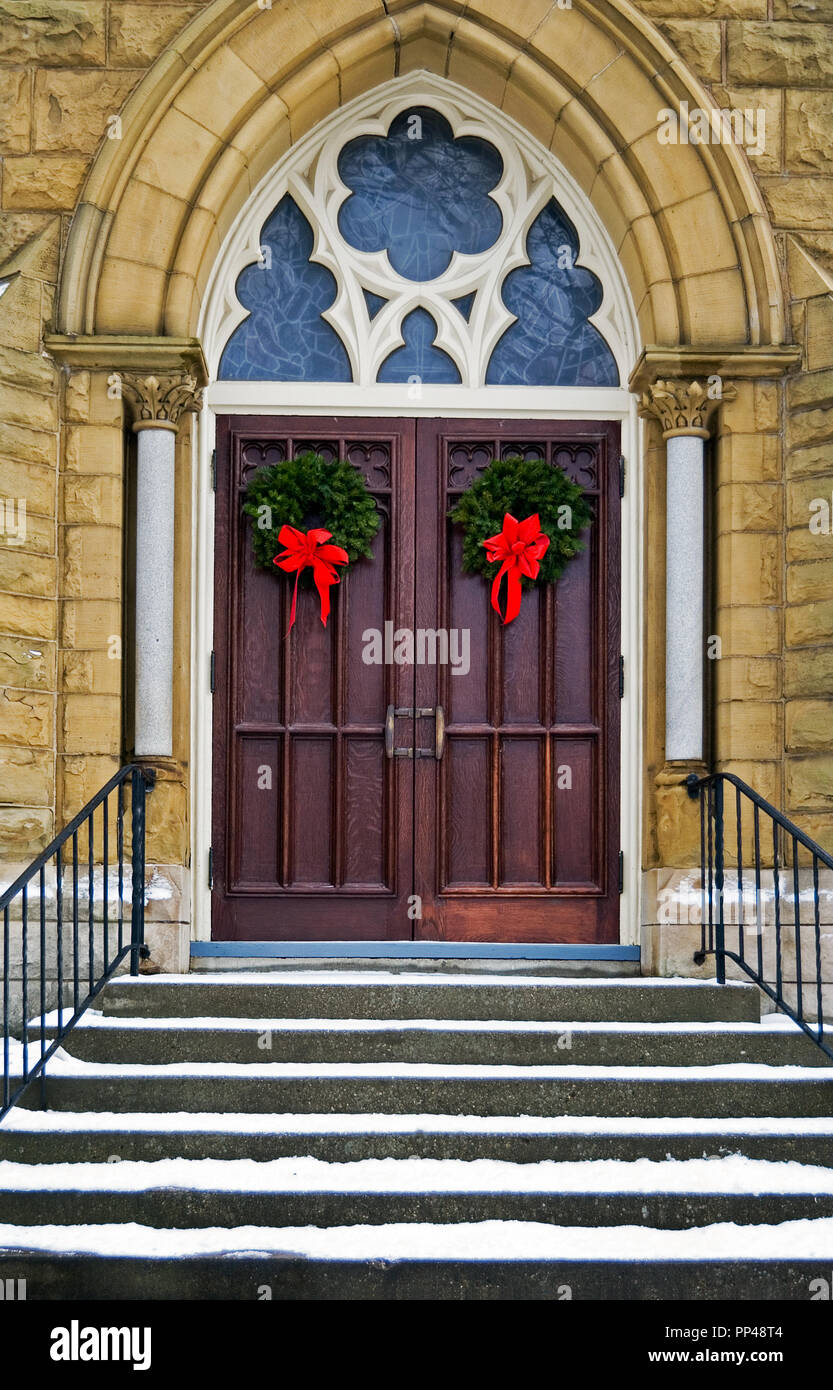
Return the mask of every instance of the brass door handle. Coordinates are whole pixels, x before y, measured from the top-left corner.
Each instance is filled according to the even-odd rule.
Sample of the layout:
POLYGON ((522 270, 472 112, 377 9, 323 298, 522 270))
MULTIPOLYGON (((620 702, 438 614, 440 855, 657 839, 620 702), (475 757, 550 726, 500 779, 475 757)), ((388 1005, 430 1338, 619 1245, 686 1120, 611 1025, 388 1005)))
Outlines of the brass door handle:
POLYGON ((415 708, 395 706, 391 704, 387 706, 384 728, 384 738, 385 754, 388 759, 399 757, 416 758, 433 757, 439 761, 443 756, 445 740, 445 717, 442 705, 435 708, 421 707, 415 708), (395 748, 395 721, 397 717, 425 718, 434 716, 435 722, 435 743, 434 750, 418 748, 395 748))
POLYGON ((444 709, 441 705, 437 705, 435 713, 435 757, 437 761, 441 760, 443 756, 445 743, 445 732, 446 726, 444 709))

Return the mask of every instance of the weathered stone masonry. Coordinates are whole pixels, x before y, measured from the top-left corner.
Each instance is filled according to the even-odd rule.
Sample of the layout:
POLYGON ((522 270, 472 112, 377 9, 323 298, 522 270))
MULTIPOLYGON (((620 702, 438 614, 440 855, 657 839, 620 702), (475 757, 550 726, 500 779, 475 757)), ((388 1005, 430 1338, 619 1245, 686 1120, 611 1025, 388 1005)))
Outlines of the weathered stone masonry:
MULTIPOLYGON (((73 356, 66 336, 192 340, 205 281, 228 225, 253 186, 293 140, 341 103, 397 73, 424 67, 469 87, 519 120, 570 168, 608 225, 631 284, 645 342, 672 352, 681 345, 726 354, 724 373, 736 394, 722 403, 715 428, 715 631, 722 649, 715 669, 717 765, 737 771, 829 848, 833 843, 833 537, 809 531, 809 503, 833 491, 833 0, 638 0, 633 8, 577 0, 569 11, 547 1, 420 4, 356 0, 184 3, 146 0, 0 0, 0 277, 9 283, 0 300, 0 497, 26 500, 26 543, 0 543, 0 855, 7 866, 25 861, 101 785, 124 753, 124 684, 117 640, 124 635, 125 438, 131 422, 109 378, 126 367, 116 352, 73 356), (734 176, 717 151, 682 147, 661 162, 655 135, 659 93, 687 73, 714 106, 765 111, 767 146, 747 159, 763 209, 734 223, 726 214, 734 176), (754 370, 732 371, 744 346, 798 349, 754 370), (657 86, 642 61, 654 27, 670 48, 657 86), (66 348, 44 354, 44 337, 58 333, 66 348), (780 294, 784 302, 782 333, 774 336, 780 294), (154 90, 139 85, 153 64, 154 90), (772 267, 759 248, 774 246, 772 267)), ((660 421, 646 422, 644 866, 651 875, 692 862, 695 828, 690 807, 665 764, 664 644, 665 640, 665 448, 660 421)), ((180 870, 188 863, 190 431, 186 421, 177 438, 173 745, 152 800, 150 859, 180 870)), ((145 374, 159 368, 150 348, 134 367, 145 374)), ((681 359, 677 379, 690 382, 702 373, 681 359)), ((668 375, 667 364, 641 379, 639 390, 668 375)))

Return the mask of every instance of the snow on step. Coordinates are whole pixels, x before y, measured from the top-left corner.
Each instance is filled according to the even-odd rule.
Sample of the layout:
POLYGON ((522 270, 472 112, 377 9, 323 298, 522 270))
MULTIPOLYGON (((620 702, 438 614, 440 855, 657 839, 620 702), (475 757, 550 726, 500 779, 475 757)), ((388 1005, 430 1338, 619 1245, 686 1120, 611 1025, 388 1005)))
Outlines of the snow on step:
MULTIPOLYGON (((279 1080, 342 1079, 365 1080, 404 1079, 422 1080, 545 1081, 620 1080, 634 1083, 649 1080, 694 1081, 791 1081, 833 1085, 833 1075, 816 1066, 745 1063, 729 1063, 698 1066, 531 1065, 377 1062, 269 1062, 247 1063, 219 1062, 180 1062, 157 1064, 116 1064, 85 1061, 58 1048, 48 1063, 49 1076, 100 1078, 213 1078, 279 1080)), ((13 1042, 10 1046, 11 1071, 14 1076, 22 1058, 22 1044, 13 1042)), ((37 1055, 38 1043, 29 1041, 30 1059, 37 1055)))
MULTIPOLYGON (((550 1033, 556 1036, 568 1031, 580 1033, 693 1033, 728 1034, 741 1039, 753 1038, 764 1033, 798 1033, 802 1031, 794 1021, 785 1015, 770 1015, 760 1022, 673 1021, 645 1022, 484 1020, 334 1018, 258 1018, 228 1016, 176 1017, 107 1015, 99 1011, 88 1010, 75 1026, 77 1032, 87 1028, 106 1028, 112 1030, 173 1030, 194 1029, 259 1033, 264 1031, 383 1032, 400 1030, 432 1032, 436 1031, 465 1032, 550 1033)), ((46 1014, 45 1027, 58 1026, 58 1012, 46 1014)), ((40 1015, 30 1020, 30 1028, 40 1027, 40 1015)))
MULTIPOLYGON (((605 977, 581 978, 547 975, 454 974, 421 972, 310 970, 239 972, 219 972, 180 974, 160 974, 152 977, 118 976, 118 989, 165 985, 189 988, 194 986, 265 985, 389 984, 415 986, 506 986, 514 989, 549 987, 577 989, 591 989, 660 987, 666 989, 717 988, 714 979, 691 979, 683 977, 605 977)), ((734 981, 728 988, 737 987, 734 981)))
POLYGON ((756 1117, 729 1119, 708 1117, 504 1116, 346 1113, 103 1112, 40 1111, 14 1107, 3 1120, 3 1129, 23 1133, 103 1131, 114 1134, 188 1132, 219 1134, 343 1135, 374 1134, 460 1134, 548 1136, 565 1134, 579 1136, 626 1135, 663 1136, 696 1135, 742 1140, 751 1135, 815 1137, 833 1137, 833 1118, 803 1117, 756 1117))
POLYGON ((317 1227, 247 1227, 158 1230, 133 1223, 72 1226, 17 1226, 0 1223, 0 1247, 6 1249, 167 1260, 196 1255, 283 1255, 330 1262, 343 1260, 568 1261, 621 1261, 626 1263, 677 1260, 788 1261, 833 1261, 833 1218, 814 1218, 753 1227, 724 1222, 686 1230, 667 1230, 634 1226, 606 1227, 559 1227, 543 1223, 504 1221, 450 1224, 402 1223, 375 1226, 317 1227))
POLYGON ((153 1191, 172 1188, 206 1192, 392 1194, 463 1193, 634 1194, 833 1194, 833 1169, 790 1161, 766 1161, 736 1155, 714 1159, 556 1162, 548 1161, 521 1165, 501 1160, 411 1159, 368 1159, 337 1164, 312 1157, 284 1158, 262 1161, 247 1159, 170 1159, 108 1163, 52 1163, 34 1164, 0 1161, 0 1189, 6 1192, 153 1191))

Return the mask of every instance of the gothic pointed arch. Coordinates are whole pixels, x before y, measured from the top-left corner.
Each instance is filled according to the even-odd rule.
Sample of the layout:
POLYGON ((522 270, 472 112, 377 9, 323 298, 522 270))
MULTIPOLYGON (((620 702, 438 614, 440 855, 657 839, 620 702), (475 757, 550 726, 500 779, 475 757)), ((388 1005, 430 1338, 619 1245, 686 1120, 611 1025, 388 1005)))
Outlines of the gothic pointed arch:
POLYGON ((122 113, 122 140, 104 140, 73 220, 64 261, 56 326, 61 333, 194 336, 206 285, 228 229, 265 174, 314 126, 337 117, 339 108, 384 83, 420 71, 445 76, 517 122, 560 162, 595 208, 624 267, 644 342, 662 345, 775 345, 785 341, 785 312, 773 238, 763 202, 743 151, 733 143, 663 146, 657 139, 657 114, 664 108, 709 106, 708 94, 656 27, 625 0, 575 0, 569 9, 534 0, 515 11, 477 0, 462 8, 451 0, 383 5, 380 0, 354 0, 335 7, 326 0, 276 0, 264 9, 246 0, 213 0, 178 35, 135 90, 122 113))

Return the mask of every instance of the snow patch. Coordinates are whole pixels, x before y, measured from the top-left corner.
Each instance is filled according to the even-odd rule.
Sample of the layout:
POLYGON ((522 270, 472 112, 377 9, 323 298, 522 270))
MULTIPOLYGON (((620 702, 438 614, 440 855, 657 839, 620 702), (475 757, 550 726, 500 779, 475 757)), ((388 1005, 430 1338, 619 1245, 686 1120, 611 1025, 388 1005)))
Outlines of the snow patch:
POLYGON ((801 1117, 738 1118, 702 1117, 509 1116, 483 1117, 477 1115, 306 1113, 156 1112, 96 1112, 42 1111, 14 1107, 4 1118, 1 1129, 22 1133, 64 1132, 68 1133, 103 1132, 117 1136, 135 1133, 278 1134, 282 1135, 435 1134, 622 1136, 703 1136, 704 1140, 722 1139, 737 1143, 750 1136, 833 1138, 833 1118, 801 1117))
POLYGON ((657 1261, 752 1261, 833 1261, 833 1217, 748 1226, 725 1222, 686 1230, 662 1230, 637 1226, 603 1227, 560 1227, 542 1223, 507 1221, 450 1224, 400 1223, 379 1226, 206 1228, 197 1230, 161 1230, 136 1224, 88 1226, 17 1226, 0 1223, 0 1247, 10 1251, 35 1251, 168 1260, 190 1256, 289 1256, 331 1262, 343 1260, 568 1261, 619 1261, 629 1264, 657 1261))
MULTIPOLYGON (((515 988, 619 989, 652 988, 672 989, 679 988, 718 988, 713 979, 678 977, 608 977, 582 978, 552 976, 455 974, 420 972, 315 970, 229 972, 213 971, 206 974, 162 974, 152 977, 126 976, 119 979, 119 988, 157 988, 161 985, 176 985, 181 987, 226 985, 320 985, 339 984, 362 985, 387 984, 414 986, 439 984, 452 988, 505 986, 515 988)), ((744 983, 730 982, 721 989, 755 988, 744 983)))
MULTIPOLYGON (((71 1055, 59 1047, 47 1065, 50 1075, 104 1080, 119 1078, 227 1078, 231 1080, 311 1080, 315 1079, 463 1081, 525 1082, 618 1080, 632 1083, 648 1081, 683 1081, 806 1082, 833 1087, 833 1076, 824 1067, 751 1063, 731 1063, 700 1066, 660 1066, 468 1064, 423 1063, 281 1062, 236 1063, 226 1062, 177 1062, 165 1064, 116 1064, 89 1062, 71 1055)), ((22 1044, 10 1043, 10 1069, 14 1077, 22 1070, 22 1044)), ((29 1043, 30 1055, 37 1056, 37 1043, 29 1043)))
POLYGON ((833 1195, 833 1169, 790 1161, 773 1162, 736 1155, 714 1159, 549 1161, 525 1164, 489 1159, 369 1159, 337 1164, 309 1156, 258 1161, 250 1159, 170 1159, 108 1163, 21 1163, 0 1160, 0 1188, 7 1192, 47 1190, 53 1192, 97 1191, 126 1193, 182 1189, 201 1192, 245 1193, 444 1194, 480 1193, 593 1194, 796 1194, 833 1195))
MULTIPOLYGON (((74 1027, 80 1030, 87 1028, 107 1028, 113 1030, 185 1030, 194 1029, 259 1033, 264 1031, 379 1032, 403 1030, 465 1032, 550 1033, 556 1035, 563 1033, 690 1033, 729 1034, 735 1037, 752 1038, 763 1033, 797 1033, 801 1031, 796 1023, 785 1015, 772 1014, 760 1022, 680 1021, 655 1022, 553 1021, 338 1018, 257 1018, 228 1016, 172 1017, 120 1017, 89 1009, 74 1027)), ((58 1025, 58 1012, 53 1011, 45 1016, 45 1025, 49 1027, 58 1025)), ((40 1027, 40 1015, 30 1022, 30 1028, 40 1027)))

